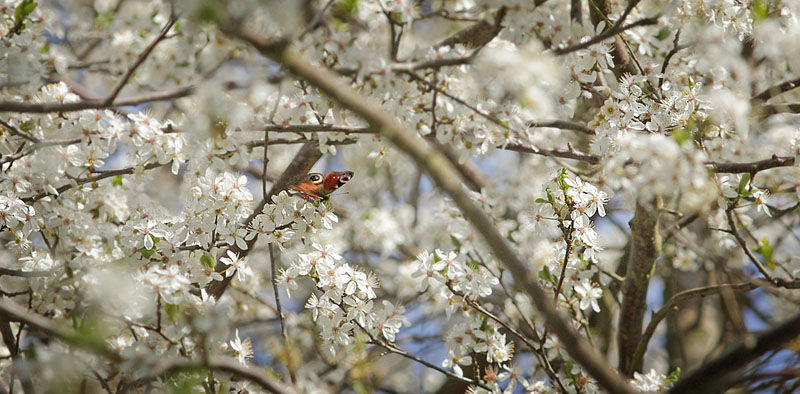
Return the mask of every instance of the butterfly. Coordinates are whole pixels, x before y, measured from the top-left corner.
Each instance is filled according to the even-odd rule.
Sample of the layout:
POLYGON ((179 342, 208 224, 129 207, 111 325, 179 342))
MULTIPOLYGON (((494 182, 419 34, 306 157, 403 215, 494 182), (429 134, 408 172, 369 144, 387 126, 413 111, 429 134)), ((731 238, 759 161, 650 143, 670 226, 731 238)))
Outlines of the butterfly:
POLYGON ((352 178, 354 174, 352 171, 344 171, 340 172, 330 172, 324 176, 320 173, 310 173, 302 180, 290 187, 295 192, 304 198, 310 201, 318 201, 327 200, 330 194, 342 186, 352 178))

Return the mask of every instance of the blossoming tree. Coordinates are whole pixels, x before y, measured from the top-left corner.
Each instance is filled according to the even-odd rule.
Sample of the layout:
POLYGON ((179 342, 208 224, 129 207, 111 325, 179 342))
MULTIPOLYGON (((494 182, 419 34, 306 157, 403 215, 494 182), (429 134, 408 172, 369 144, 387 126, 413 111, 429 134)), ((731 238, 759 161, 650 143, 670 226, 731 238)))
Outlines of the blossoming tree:
POLYGON ((5 392, 486 392, 687 392, 795 390, 798 386, 799 191, 800 89, 800 2, 789 0, 570 0, 275 0, 269 1, 5 0, 0 7, 0 302, 0 391, 5 392), (316 170, 354 171, 345 179, 307 174, 316 170), (313 183, 301 196, 292 187, 302 181, 313 183))

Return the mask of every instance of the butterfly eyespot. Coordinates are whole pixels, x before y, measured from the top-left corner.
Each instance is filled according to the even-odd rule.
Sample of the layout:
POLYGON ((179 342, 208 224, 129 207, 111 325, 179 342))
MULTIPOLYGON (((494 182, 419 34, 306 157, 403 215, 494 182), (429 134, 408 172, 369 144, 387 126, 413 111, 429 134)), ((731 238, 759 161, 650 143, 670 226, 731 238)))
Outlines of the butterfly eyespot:
POLYGON ((312 182, 318 182, 322 180, 322 176, 318 174, 313 174, 309 176, 309 180, 312 182))

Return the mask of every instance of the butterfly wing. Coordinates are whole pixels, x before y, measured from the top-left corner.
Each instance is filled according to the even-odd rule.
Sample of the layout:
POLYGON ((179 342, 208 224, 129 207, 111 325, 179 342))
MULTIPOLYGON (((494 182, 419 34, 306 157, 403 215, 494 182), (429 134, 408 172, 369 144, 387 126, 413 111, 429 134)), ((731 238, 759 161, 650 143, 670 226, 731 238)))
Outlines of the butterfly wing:
POLYGON ((354 174, 352 171, 343 171, 341 172, 331 172, 324 176, 320 173, 311 173, 307 175, 305 179, 292 186, 291 189, 304 198, 311 201, 318 201, 326 199, 329 195, 350 180, 354 174))
POLYGON ((349 181, 353 177, 354 173, 351 171, 343 171, 341 172, 331 172, 326 175, 323 184, 323 188, 325 196, 330 194, 349 181))
POLYGON ((308 200, 315 201, 323 199, 326 195, 324 191, 324 176, 320 173, 311 173, 306 176, 306 178, 292 186, 291 189, 308 200))

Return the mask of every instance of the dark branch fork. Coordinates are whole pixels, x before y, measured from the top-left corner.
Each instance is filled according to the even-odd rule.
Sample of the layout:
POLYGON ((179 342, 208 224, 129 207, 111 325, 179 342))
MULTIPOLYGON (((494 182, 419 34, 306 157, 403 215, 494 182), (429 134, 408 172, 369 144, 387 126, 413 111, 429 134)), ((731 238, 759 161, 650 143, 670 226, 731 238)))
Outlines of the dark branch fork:
POLYGON ((696 370, 681 379, 670 389, 670 393, 691 393, 716 392, 724 385, 728 377, 765 353, 775 350, 794 339, 800 334, 800 314, 796 314, 781 324, 759 334, 750 336, 721 356, 705 363, 696 370))
POLYGON ((755 265, 758 271, 763 275, 763 279, 777 287, 788 289, 796 289, 800 288, 800 279, 793 278, 789 279, 774 277, 767 267, 762 263, 748 247, 745 240, 738 231, 735 221, 733 207, 731 207, 726 210, 727 221, 730 228, 729 231, 733 236, 751 262, 755 265))
POLYGON ((619 18, 612 26, 601 33, 583 42, 569 46, 553 50, 554 54, 559 56, 571 53, 579 50, 584 49, 601 42, 618 34, 636 27, 657 24, 660 15, 651 16, 623 26, 624 22, 631 12, 638 4, 640 0, 632 0, 628 5, 619 18))

